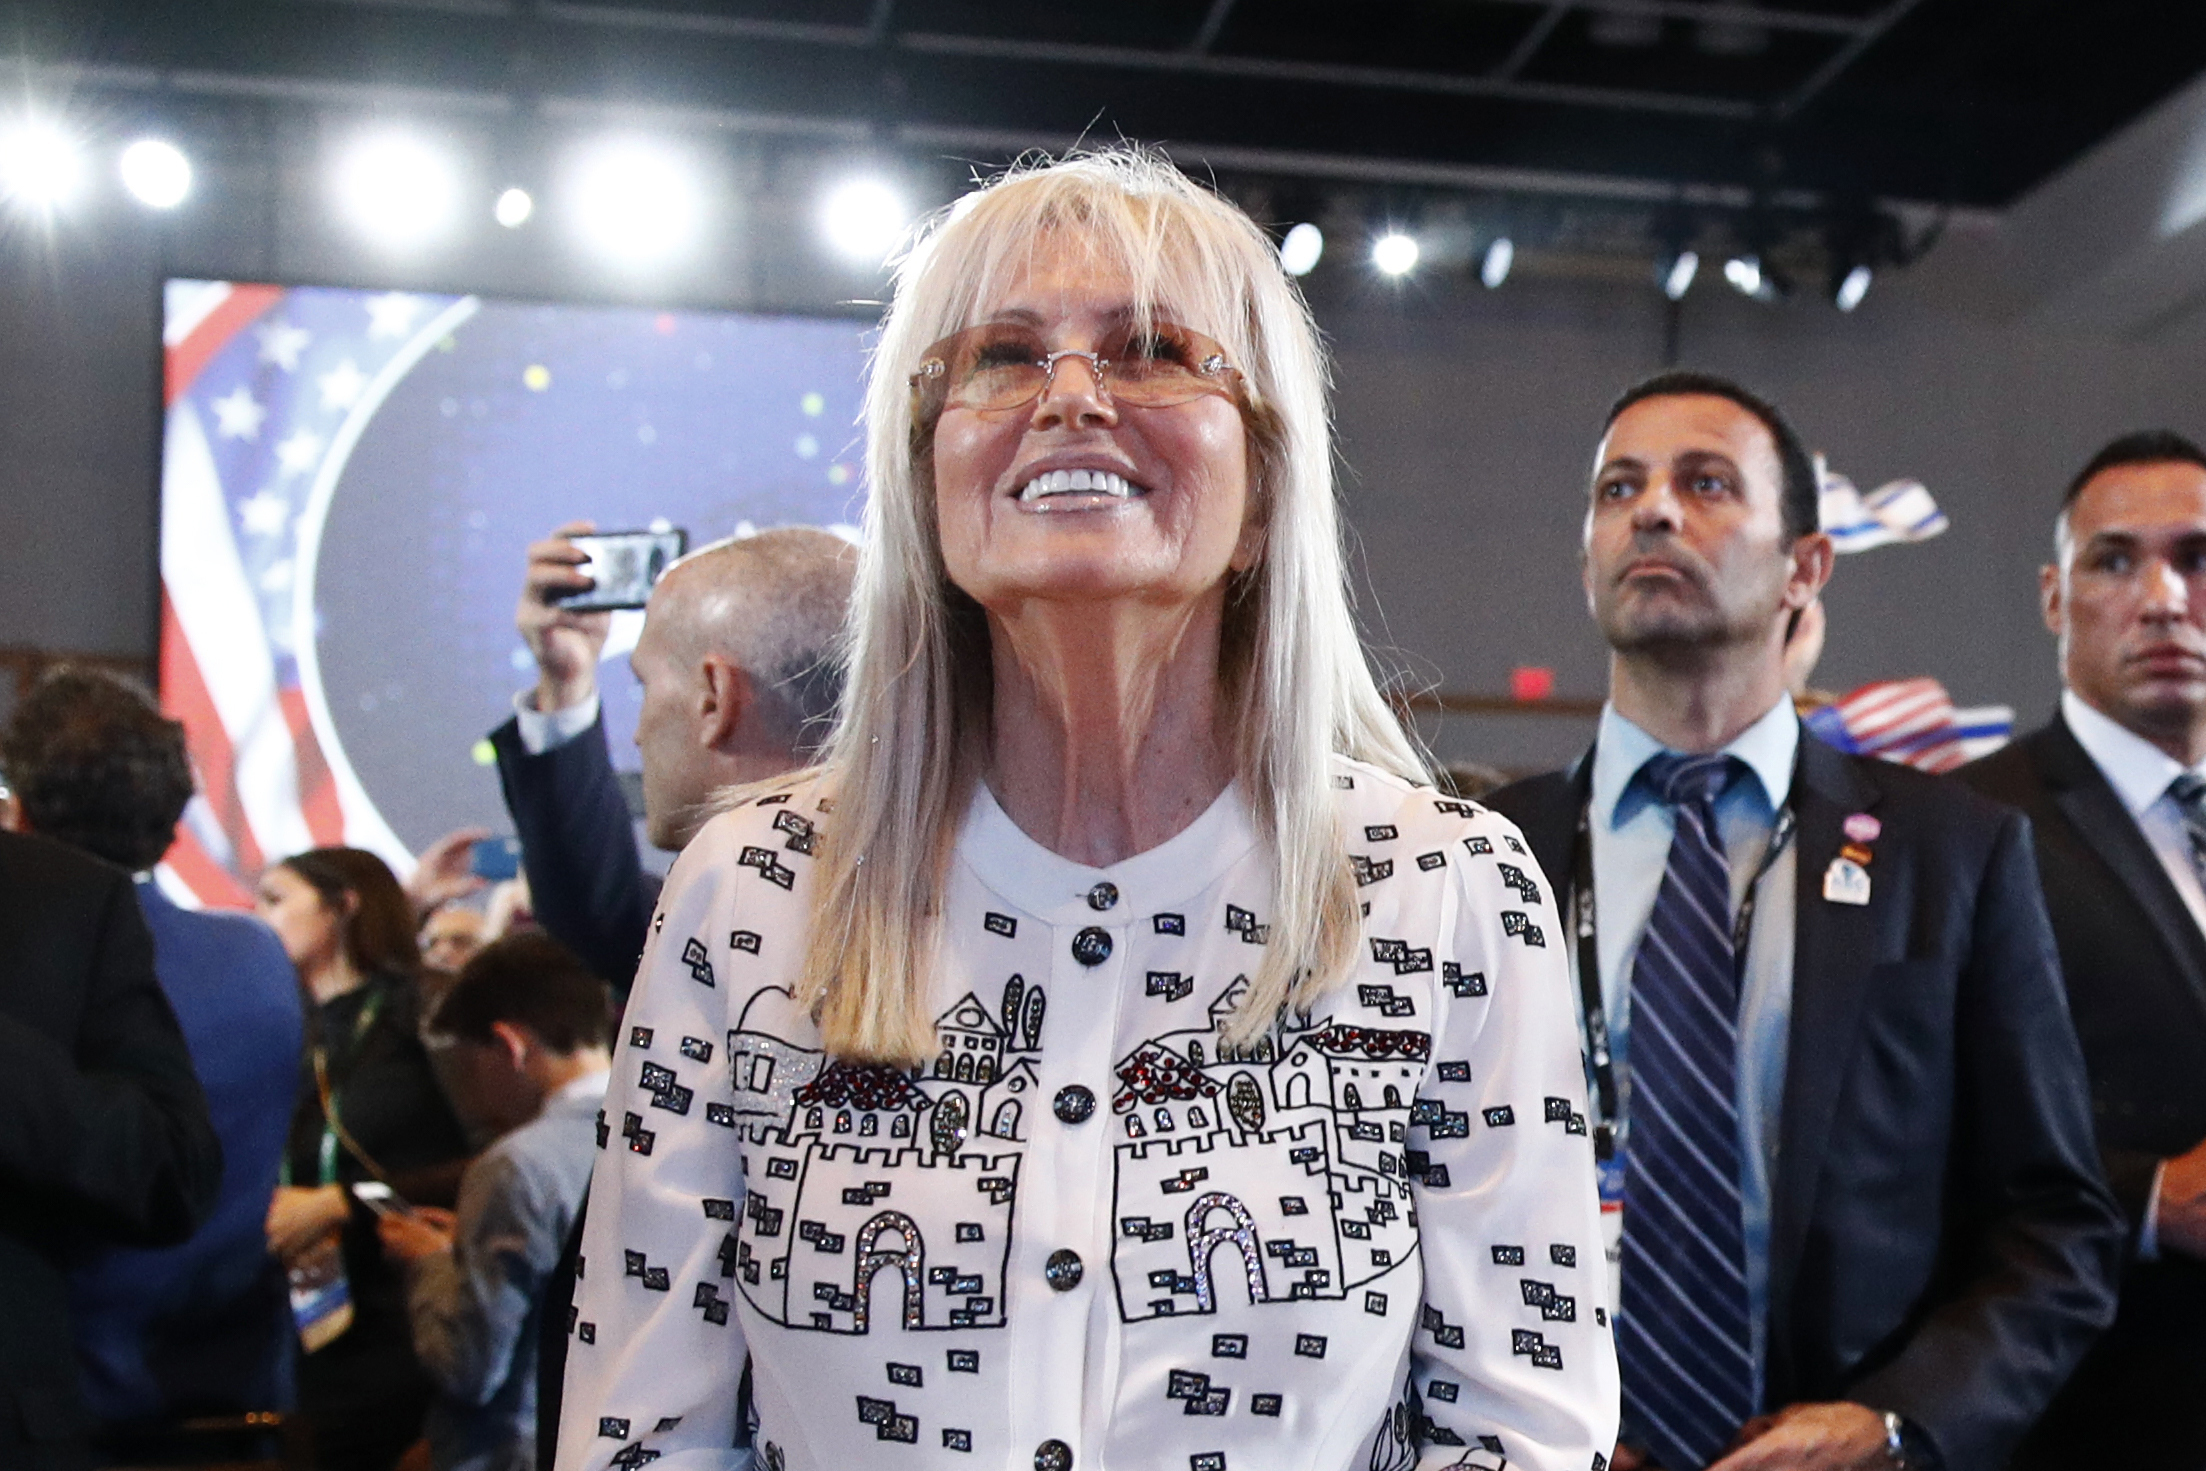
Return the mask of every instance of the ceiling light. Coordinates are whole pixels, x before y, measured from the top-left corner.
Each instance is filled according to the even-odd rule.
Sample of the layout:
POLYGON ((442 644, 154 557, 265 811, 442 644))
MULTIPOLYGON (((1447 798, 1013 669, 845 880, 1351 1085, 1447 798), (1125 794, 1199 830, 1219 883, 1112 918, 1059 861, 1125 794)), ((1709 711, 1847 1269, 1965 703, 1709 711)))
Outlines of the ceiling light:
POLYGON ((1482 283, 1488 289, 1497 289, 1508 279, 1514 258, 1514 248, 1512 240, 1505 235, 1495 239, 1487 248, 1482 258, 1479 275, 1482 283))
POLYGON ((507 229, 517 229, 532 217, 534 209, 534 200, 528 191, 519 187, 509 187, 500 194, 494 204, 493 213, 496 223, 507 229))
POLYGON ((910 224, 910 212, 903 197, 884 181, 871 178, 855 178, 841 183, 826 196, 821 213, 821 227, 833 252, 854 264, 873 267, 883 264, 910 224))
POLYGON ((461 191, 458 167, 448 152, 411 133, 392 131, 370 134, 355 141, 340 159, 336 180, 340 201, 353 226, 380 246, 391 249, 417 248, 448 232, 458 217, 461 191))
POLYGON ((694 244, 704 217, 704 199, 699 183, 686 161, 668 147, 642 139, 611 139, 593 146, 577 161, 573 188, 574 220, 582 242, 606 258, 636 265, 659 263, 681 254, 694 244))
POLYGON ((1318 263, 1322 256, 1324 245, 1324 237, 1321 228, 1314 223, 1302 222, 1292 227, 1281 241, 1279 252, 1281 267, 1291 276, 1299 277, 1307 275, 1318 263))
POLYGON ((84 177, 83 151, 77 141, 53 123, 29 120, 0 131, 0 196, 42 212, 68 204, 82 188, 84 177))
POLYGON ((1371 251, 1371 262, 1381 273, 1391 277, 1400 277, 1415 269, 1421 252, 1418 243, 1412 236, 1396 231, 1389 231, 1374 242, 1371 251))
POLYGON ((1677 252, 1668 262, 1659 277, 1663 293, 1671 302, 1680 301, 1689 291, 1696 277, 1700 262, 1696 251, 1685 249, 1677 252))
POLYGON ((126 147, 120 157, 119 168, 122 181, 131 195, 148 208, 163 210, 174 208, 189 195, 193 181, 193 169, 189 159, 176 145, 164 139, 148 137, 136 140, 126 147))
POLYGON ((1758 256, 1750 254, 1731 257, 1724 265, 1725 279, 1740 293, 1751 297, 1760 294, 1764 284, 1762 265, 1758 256))
POLYGON ((1834 303, 1841 312, 1852 312, 1863 300, 1870 289, 1873 279, 1873 269, 1865 263, 1853 265, 1835 289, 1833 295, 1834 303))

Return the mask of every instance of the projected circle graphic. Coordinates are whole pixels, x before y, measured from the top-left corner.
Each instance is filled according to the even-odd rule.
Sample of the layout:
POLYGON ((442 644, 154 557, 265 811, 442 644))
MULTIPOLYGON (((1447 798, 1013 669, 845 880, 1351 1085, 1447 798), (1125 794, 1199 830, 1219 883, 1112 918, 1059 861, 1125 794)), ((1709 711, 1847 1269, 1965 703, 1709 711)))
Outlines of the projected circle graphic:
MULTIPOLYGON (((798 523, 847 526, 858 518, 858 417, 865 327, 846 320, 592 308, 337 290, 170 283, 171 393, 163 488, 164 698, 184 716, 205 792, 169 865, 203 898, 234 901, 262 866, 305 847, 336 840, 376 849, 403 869, 426 843, 460 825, 510 831, 484 740, 536 675, 513 624, 527 546, 564 522, 587 519, 606 530, 683 526, 694 546, 746 529, 798 523), (177 360, 205 338, 186 383, 177 360)), ((615 614, 612 647, 600 673, 607 736, 617 766, 634 770, 633 725, 640 695, 622 656, 640 627, 640 614, 615 614)))

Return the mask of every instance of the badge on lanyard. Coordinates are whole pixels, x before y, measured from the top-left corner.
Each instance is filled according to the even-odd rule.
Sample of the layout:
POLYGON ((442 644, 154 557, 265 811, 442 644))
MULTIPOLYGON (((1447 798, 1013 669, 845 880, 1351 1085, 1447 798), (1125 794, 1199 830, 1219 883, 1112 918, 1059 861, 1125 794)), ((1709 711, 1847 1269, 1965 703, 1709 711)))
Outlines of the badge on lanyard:
POLYGON ((1597 1162, 1597 1181, 1599 1196, 1602 1244, 1607 1270, 1608 1300, 1612 1315, 1619 1310, 1620 1301, 1625 1165, 1624 1151, 1618 1150, 1597 1162))

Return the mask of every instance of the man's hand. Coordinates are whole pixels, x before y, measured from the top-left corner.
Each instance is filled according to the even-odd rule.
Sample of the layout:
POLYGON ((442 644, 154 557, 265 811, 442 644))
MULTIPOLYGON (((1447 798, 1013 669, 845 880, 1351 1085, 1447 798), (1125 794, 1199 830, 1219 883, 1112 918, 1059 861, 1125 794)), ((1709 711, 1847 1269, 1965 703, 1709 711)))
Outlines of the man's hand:
POLYGON ((2167 1160, 2161 1172, 2157 1212, 2158 1245, 2163 1253, 2175 1250, 2197 1258, 2206 1258, 2206 1141, 2186 1153, 2167 1160))
POLYGON ((349 1215, 349 1202, 343 1186, 334 1184, 320 1187, 280 1187, 275 1191, 263 1226, 271 1255, 287 1260, 344 1225, 349 1215))
POLYGON ((572 521, 558 528, 550 538, 530 545, 524 587, 516 610, 516 627, 539 667, 536 708, 546 714, 584 702, 596 691, 596 667, 610 631, 610 613, 571 613, 555 600, 559 593, 589 590, 594 581, 577 569, 588 558, 566 538, 594 531, 593 521, 572 521))
POLYGON ((472 844, 493 835, 484 828, 463 828, 440 837, 420 854, 415 871, 403 887, 415 911, 417 925, 445 904, 487 888, 489 883, 472 871, 472 844))
POLYGON ((429 1206, 416 1206, 409 1211, 383 1215, 378 1222, 378 1234, 385 1253, 398 1261, 413 1263, 451 1250, 456 1229, 456 1217, 449 1211, 429 1206))
POLYGON ((1635 1448, 1620 1442, 1614 1447, 1609 1463, 1611 1471, 1661 1471, 1660 1467, 1646 1455, 1635 1448))
POLYGON ((1840 1402, 1789 1406, 1776 1414, 1751 1421, 1743 1428, 1733 1450, 1707 1471, 1890 1471, 1883 1416, 1862 1405, 1840 1402))

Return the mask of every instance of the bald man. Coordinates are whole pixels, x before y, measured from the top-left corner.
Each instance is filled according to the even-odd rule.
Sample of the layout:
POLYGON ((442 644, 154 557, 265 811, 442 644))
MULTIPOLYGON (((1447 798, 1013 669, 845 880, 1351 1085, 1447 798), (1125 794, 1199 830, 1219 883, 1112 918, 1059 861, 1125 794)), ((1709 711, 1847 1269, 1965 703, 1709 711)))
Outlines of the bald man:
MULTIPOLYGON (((707 545, 672 565, 653 588, 630 666, 644 692, 634 737, 642 759, 645 837, 661 850, 680 851, 710 815, 713 794, 725 786, 771 777, 804 764, 827 731, 840 685, 832 648, 848 603, 856 554, 846 541, 816 528, 789 527, 707 545)), ((536 919, 625 996, 656 900, 656 882, 643 871, 605 737, 596 678, 612 615, 571 612, 559 598, 593 585, 579 568, 588 558, 570 539, 593 528, 576 521, 531 547, 515 624, 538 664, 537 686, 515 698, 515 716, 492 734, 505 800, 519 833, 536 919)))

